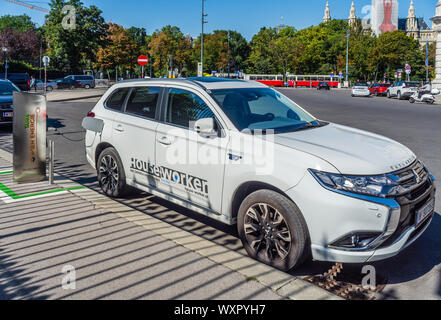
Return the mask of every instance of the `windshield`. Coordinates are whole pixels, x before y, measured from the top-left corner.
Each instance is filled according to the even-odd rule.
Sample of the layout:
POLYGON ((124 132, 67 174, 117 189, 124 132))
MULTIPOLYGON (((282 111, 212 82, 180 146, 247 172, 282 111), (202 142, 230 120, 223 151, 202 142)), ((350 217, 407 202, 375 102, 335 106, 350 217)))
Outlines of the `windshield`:
POLYGON ((404 84, 408 87, 412 87, 416 88, 420 86, 420 83, 418 82, 407 82, 404 84))
POLYGON ((3 82, 5 83, 0 83, 0 95, 3 96, 7 96, 12 95, 14 91, 17 92, 21 91, 13 84, 11 83, 3 82))
POLYGON ((274 130, 275 133, 282 133, 294 131, 321 126, 323 124, 286 97, 278 92, 269 88, 246 88, 242 89, 228 89, 212 90, 212 95, 229 118, 240 131, 248 130, 253 132, 256 130, 274 130))

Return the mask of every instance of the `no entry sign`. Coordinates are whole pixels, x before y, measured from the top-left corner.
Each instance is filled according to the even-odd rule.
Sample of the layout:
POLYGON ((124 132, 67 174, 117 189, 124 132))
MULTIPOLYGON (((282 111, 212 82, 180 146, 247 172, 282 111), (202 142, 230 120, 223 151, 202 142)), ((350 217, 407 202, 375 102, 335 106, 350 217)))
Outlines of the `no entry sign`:
POLYGON ((139 56, 138 60, 138 64, 142 66, 146 66, 148 63, 148 57, 144 55, 140 55, 142 56, 139 56))

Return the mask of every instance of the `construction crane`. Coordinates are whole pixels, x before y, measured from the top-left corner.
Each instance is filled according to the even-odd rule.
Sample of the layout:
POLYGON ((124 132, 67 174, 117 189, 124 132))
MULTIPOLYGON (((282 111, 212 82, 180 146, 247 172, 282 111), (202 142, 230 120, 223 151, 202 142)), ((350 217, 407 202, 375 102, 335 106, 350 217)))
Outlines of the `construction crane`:
POLYGON ((23 6, 28 8, 32 10, 35 10, 40 11, 45 13, 49 13, 49 10, 44 8, 27 3, 22 1, 12 0, 4 0, 6 1, 15 4, 23 6))

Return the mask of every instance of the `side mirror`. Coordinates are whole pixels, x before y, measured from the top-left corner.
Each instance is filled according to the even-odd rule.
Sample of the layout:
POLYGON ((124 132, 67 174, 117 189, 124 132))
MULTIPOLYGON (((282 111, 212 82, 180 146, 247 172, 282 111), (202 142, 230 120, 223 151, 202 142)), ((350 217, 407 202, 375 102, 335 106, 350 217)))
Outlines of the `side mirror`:
POLYGON ((205 118, 196 121, 194 127, 195 131, 199 134, 203 136, 217 136, 216 124, 214 119, 210 118, 205 118))

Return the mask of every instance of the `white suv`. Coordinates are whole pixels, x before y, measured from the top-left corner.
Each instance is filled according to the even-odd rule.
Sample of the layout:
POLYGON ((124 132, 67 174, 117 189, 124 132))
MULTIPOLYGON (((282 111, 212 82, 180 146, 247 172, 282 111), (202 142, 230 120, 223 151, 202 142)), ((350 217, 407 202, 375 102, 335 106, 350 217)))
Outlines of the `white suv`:
POLYGON ((386 94, 388 98, 397 97, 398 100, 408 99, 416 92, 417 92, 420 85, 419 82, 401 81, 394 83, 394 85, 388 88, 387 92, 386 94))
POLYGON ((314 260, 350 263, 363 263, 385 259, 396 255, 413 243, 428 227, 434 215, 435 197, 434 178, 412 152, 403 145, 382 136, 318 120, 280 93, 256 82, 207 78, 195 78, 184 80, 154 79, 119 83, 110 88, 84 120, 83 127, 87 129, 86 138, 87 159, 96 170, 101 188, 109 197, 121 197, 133 188, 145 191, 230 225, 237 224, 239 235, 249 255, 254 258, 283 270, 290 270, 312 256, 314 260))

